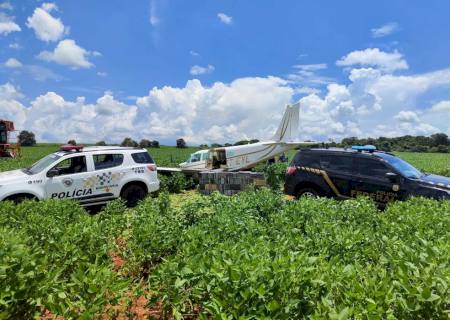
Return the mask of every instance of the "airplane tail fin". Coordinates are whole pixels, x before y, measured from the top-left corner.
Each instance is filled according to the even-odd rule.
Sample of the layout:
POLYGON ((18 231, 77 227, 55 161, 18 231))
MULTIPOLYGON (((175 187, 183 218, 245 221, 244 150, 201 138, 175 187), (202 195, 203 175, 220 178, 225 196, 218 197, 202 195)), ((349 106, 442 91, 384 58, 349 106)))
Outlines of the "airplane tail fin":
POLYGON ((298 134, 299 120, 299 103, 292 105, 287 107, 281 122, 275 134, 272 139, 276 141, 281 141, 285 142, 292 141, 296 138, 298 134))

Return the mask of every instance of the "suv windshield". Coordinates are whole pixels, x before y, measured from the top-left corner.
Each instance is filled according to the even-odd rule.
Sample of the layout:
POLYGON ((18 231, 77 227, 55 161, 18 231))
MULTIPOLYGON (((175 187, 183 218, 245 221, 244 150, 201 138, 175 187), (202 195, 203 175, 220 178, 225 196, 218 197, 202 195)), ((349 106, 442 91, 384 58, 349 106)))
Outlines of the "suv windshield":
POLYGON ((61 156, 57 154, 50 154, 43 158, 37 162, 31 167, 27 169, 24 170, 25 173, 34 175, 35 174, 39 173, 46 168, 61 158, 61 156))
POLYGON ((388 154, 380 153, 376 153, 378 154, 376 155, 385 160, 392 166, 400 172, 404 177, 409 178, 418 179, 425 175, 420 171, 407 162, 397 157, 388 154))

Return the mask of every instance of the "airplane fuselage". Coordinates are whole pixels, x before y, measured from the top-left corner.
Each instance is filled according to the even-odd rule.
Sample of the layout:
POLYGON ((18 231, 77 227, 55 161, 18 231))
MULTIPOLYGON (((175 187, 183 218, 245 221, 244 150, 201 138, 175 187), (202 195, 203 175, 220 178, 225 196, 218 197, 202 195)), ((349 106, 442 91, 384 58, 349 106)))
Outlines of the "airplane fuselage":
POLYGON ((251 168, 262 162, 269 160, 282 153, 300 146, 299 144, 293 143, 287 143, 272 141, 267 141, 251 144, 211 149, 207 150, 198 151, 198 153, 203 154, 207 153, 206 157, 201 156, 197 161, 197 157, 192 157, 197 153, 194 153, 188 161, 180 164, 180 169, 191 170, 197 170, 201 171, 211 169, 222 169, 228 171, 237 171, 251 168))
POLYGON ((224 148, 226 153, 227 167, 227 171, 236 171, 245 169, 249 169, 257 165, 258 163, 266 161, 273 158, 278 155, 291 149, 298 147, 297 145, 293 145, 278 143, 274 141, 270 141, 266 142, 224 148))
POLYGON ((269 141, 259 142, 250 144, 235 146, 215 148, 207 150, 201 150, 192 154, 188 160, 180 165, 181 170, 191 171, 198 170, 198 171, 220 169, 227 171, 236 171, 249 169, 255 166, 259 163, 266 161, 289 150, 302 146, 317 144, 314 142, 291 142, 295 137, 298 130, 299 120, 299 103, 291 106, 287 106, 280 124, 273 138, 269 141))

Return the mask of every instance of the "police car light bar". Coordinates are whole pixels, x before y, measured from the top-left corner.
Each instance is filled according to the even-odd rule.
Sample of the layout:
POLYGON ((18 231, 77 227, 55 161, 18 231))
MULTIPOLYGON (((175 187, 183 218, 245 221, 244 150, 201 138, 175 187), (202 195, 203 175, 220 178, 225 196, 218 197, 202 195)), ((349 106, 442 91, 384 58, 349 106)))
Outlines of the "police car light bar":
POLYGON ((60 147, 60 151, 73 152, 73 151, 78 152, 80 152, 83 148, 84 146, 65 145, 64 145, 60 147))
POLYGON ((352 146, 352 150, 356 150, 360 152, 364 151, 373 152, 377 150, 375 146, 371 145, 366 145, 362 146, 352 146))

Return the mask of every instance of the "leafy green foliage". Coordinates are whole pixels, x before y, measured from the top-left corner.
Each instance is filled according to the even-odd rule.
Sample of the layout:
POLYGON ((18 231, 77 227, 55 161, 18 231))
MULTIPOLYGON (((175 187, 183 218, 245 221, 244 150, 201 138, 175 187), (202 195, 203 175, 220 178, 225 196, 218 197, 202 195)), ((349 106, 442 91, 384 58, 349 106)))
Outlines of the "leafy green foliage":
MULTIPOLYGON (((197 317, 201 319, 324 319, 447 319, 450 308, 450 264, 450 202, 418 199, 392 204, 381 213, 370 200, 362 199, 341 202, 325 199, 304 199, 289 202, 278 190, 286 169, 275 165, 268 174, 273 175, 275 192, 264 188, 229 197, 217 193, 205 198, 194 192, 175 194, 161 193, 158 198, 148 198, 133 209, 127 209, 121 201, 112 202, 99 214, 91 216, 72 201, 26 202, 17 206, 9 202, 0 202, 0 318, 29 319, 39 315, 45 309, 67 318, 86 319, 101 318, 108 305, 116 305, 123 296, 144 282, 146 287, 138 289, 150 293, 149 301, 161 303, 162 318, 197 317), (123 259, 120 270, 114 265, 111 252, 123 259)), ((441 154, 425 155, 402 153, 402 157, 428 172, 444 173, 448 164, 448 155, 441 154)), ((22 160, 0 162, 0 170, 24 166, 55 150, 57 146, 26 147, 22 160)), ((149 150, 158 163, 177 163, 194 150, 163 147, 149 150)), ((170 188, 170 192, 183 190, 188 182, 177 176, 170 188)))
POLYGON ((138 147, 139 145, 136 141, 129 137, 125 138, 121 143, 121 146, 124 147, 138 147))
POLYGON ((272 164, 268 164, 263 166, 256 169, 257 171, 261 171, 265 173, 266 181, 268 186, 273 190, 280 190, 282 186, 284 183, 285 176, 288 165, 287 163, 276 163, 272 164))
POLYGON ((244 194, 224 200, 221 196, 212 197, 209 206, 212 210, 208 217, 185 231, 176 254, 164 261, 152 274, 149 280, 150 287, 159 290, 167 312, 179 317, 200 311, 202 319, 212 317, 231 319, 264 318, 290 319, 307 317, 344 319, 349 318, 445 318, 449 307, 448 290, 450 271, 447 261, 450 250, 448 229, 450 225, 450 203, 421 199, 394 204, 381 214, 369 200, 339 202, 325 199, 303 199, 297 202, 287 202, 279 196, 262 189, 260 192, 244 194))
POLYGON ((25 234, 9 228, 0 227, 0 285, 1 289, 0 300, 0 318, 10 318, 31 317, 33 314, 33 307, 40 302, 36 299, 39 288, 38 284, 43 280, 43 269, 35 262, 43 258, 38 250, 27 245, 27 240, 29 240, 25 234))
MULTIPOLYGON (((39 312, 41 306, 57 314, 69 317, 91 318, 102 310, 105 304, 117 298, 129 285, 129 281, 119 278, 112 268, 109 253, 117 234, 122 228, 122 221, 116 217, 119 213, 123 214, 123 210, 105 220, 104 215, 90 216, 77 205, 69 201, 49 201, 38 203, 31 201, 15 206, 8 202, 0 204, 0 227, 1 231, 0 268, 1 293, 0 312, 1 318, 28 318, 34 313, 39 312)), ((118 210, 117 203, 111 204, 118 210)))
POLYGON ((18 138, 19 143, 23 146, 34 146, 36 143, 35 136, 33 132, 31 132, 24 130, 19 133, 18 138))
POLYGON ((147 291, 151 293, 151 301, 162 302, 162 318, 181 318, 195 315, 202 319, 211 318, 235 319, 266 318, 286 319, 307 318, 315 319, 330 318, 334 319, 361 318, 379 319, 388 318, 435 319, 446 318, 450 305, 449 295, 450 269, 448 262, 450 251, 450 202, 418 199, 391 205, 381 213, 369 199, 362 199, 339 202, 327 199, 304 199, 289 202, 282 194, 264 188, 229 197, 216 193, 209 197, 189 195, 182 203, 172 202, 175 197, 163 192, 156 198, 148 198, 133 209, 126 209, 121 201, 112 202, 99 214, 91 216, 71 201, 26 202, 16 207, 10 202, 0 203, 0 318, 31 318, 44 308, 67 318, 95 318, 102 314, 108 304, 114 305, 123 294, 143 279, 148 279, 147 291), (113 251, 125 260, 120 273, 115 272, 111 257, 113 251))
POLYGON ((191 189, 195 187, 195 184, 191 177, 190 179, 183 174, 184 173, 176 172, 169 176, 159 175, 158 177, 160 181, 160 189, 164 191, 167 191, 173 193, 178 193, 182 191, 183 190, 187 190, 191 189))
POLYGON ((433 152, 448 153, 450 150, 450 141, 447 135, 443 133, 437 133, 428 137, 426 136, 409 136, 411 135, 389 138, 385 137, 373 138, 367 138, 359 139, 355 137, 344 138, 340 143, 331 143, 330 146, 335 147, 335 146, 350 147, 353 145, 366 145, 368 144, 377 146, 381 150, 388 151, 417 152, 433 152))

